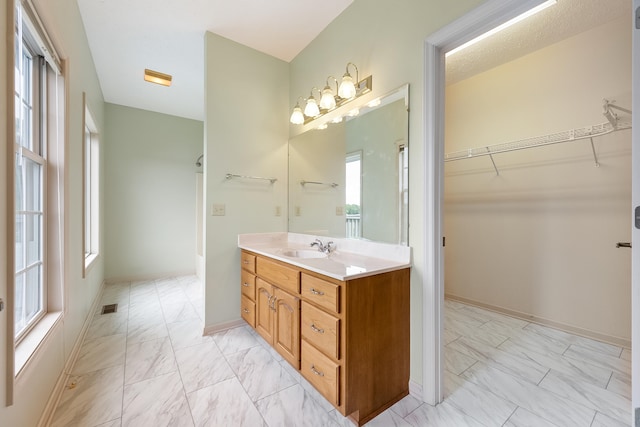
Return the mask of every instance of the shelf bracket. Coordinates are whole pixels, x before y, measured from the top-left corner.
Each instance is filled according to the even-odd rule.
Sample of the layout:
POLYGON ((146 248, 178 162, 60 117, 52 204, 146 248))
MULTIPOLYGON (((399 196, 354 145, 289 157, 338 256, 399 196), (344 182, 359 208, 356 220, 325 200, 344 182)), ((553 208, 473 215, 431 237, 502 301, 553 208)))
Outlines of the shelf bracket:
POLYGON ((590 139, 592 151, 594 159, 595 165, 596 167, 600 167, 595 149, 594 143, 593 141, 593 137, 592 137, 588 139, 590 139))
POLYGON ((490 158, 494 168, 497 176, 500 176, 499 171, 496 165, 492 154, 490 151, 489 147, 486 147, 486 149, 490 158))

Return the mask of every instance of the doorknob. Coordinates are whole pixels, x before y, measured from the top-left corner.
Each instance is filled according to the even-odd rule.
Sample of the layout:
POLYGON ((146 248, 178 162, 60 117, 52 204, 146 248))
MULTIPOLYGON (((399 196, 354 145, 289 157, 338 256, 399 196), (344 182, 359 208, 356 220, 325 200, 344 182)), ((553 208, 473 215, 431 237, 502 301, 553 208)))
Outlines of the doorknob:
POLYGON ((616 248, 622 248, 620 247, 628 248, 632 248, 632 246, 630 242, 619 242, 616 244, 616 248))

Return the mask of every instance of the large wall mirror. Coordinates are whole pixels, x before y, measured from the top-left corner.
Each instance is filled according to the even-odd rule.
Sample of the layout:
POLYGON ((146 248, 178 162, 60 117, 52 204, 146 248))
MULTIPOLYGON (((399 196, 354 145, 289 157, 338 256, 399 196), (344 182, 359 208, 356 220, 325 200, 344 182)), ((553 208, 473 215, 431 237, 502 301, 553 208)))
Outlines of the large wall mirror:
POLYGON ((357 100, 350 103, 349 112, 340 123, 329 123, 326 129, 312 129, 289 140, 289 231, 329 236, 366 239, 374 241, 408 245, 408 120, 409 86, 405 85, 367 104, 359 105, 357 100))

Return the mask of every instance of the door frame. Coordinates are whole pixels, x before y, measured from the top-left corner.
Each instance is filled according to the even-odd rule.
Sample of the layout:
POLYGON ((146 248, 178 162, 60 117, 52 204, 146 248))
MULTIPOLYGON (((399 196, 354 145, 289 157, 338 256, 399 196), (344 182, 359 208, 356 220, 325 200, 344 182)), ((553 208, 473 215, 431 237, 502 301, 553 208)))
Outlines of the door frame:
MULTIPOLYGON (((634 226, 634 221, 640 221, 639 217, 634 219, 635 212, 632 212, 632 278, 631 282, 632 290, 632 398, 633 418, 635 427, 640 427, 640 374, 639 370, 640 366, 640 246, 640 225, 634 226)), ((632 27, 632 109, 636 113, 632 115, 632 210, 640 210, 640 165, 640 127, 640 71, 640 29, 640 22, 636 21, 635 13, 640 13, 640 0, 633 0, 631 23, 632 27)))
POLYGON ((432 405, 439 403, 444 399, 444 386, 443 381, 444 365, 442 337, 444 324, 443 317, 444 291, 444 257, 442 221, 444 168, 444 129, 445 53, 529 10, 543 3, 546 0, 488 0, 466 14, 426 38, 424 45, 424 94, 423 98, 424 148, 424 203, 425 219, 423 236, 425 244, 423 264, 425 273, 422 280, 423 298, 423 323, 422 327, 423 351, 423 400, 432 405))

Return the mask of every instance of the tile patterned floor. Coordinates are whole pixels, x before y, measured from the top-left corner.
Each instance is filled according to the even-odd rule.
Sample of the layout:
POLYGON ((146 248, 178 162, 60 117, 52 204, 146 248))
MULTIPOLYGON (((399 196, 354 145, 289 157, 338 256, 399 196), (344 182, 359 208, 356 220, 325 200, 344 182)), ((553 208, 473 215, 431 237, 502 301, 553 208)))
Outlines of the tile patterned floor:
MULTIPOLYGON (((249 327, 240 327, 210 336, 201 336, 203 309, 202 290, 197 278, 191 276, 108 285, 101 296, 101 304, 119 303, 118 313, 103 315, 95 313, 70 379, 74 386, 65 388, 51 425, 80 427, 239 426, 319 426, 346 427, 351 425, 249 327)), ((543 426, 629 426, 631 421, 630 351, 452 301, 445 301, 445 401, 434 408, 409 396, 370 422, 368 427, 415 426, 503 426, 508 427, 543 426)))

